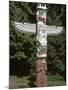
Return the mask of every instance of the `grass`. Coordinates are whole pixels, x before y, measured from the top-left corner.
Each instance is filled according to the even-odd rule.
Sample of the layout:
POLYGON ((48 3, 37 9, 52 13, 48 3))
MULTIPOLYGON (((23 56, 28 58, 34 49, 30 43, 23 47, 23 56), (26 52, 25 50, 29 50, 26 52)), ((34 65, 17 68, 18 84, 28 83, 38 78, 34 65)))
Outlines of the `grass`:
POLYGON ((65 82, 63 81, 48 81, 48 86, 64 86, 65 84, 65 82))
POLYGON ((65 82, 62 76, 50 74, 48 76, 48 86, 64 86, 65 84, 65 82))
POLYGON ((28 87, 29 79, 28 81, 29 76, 27 77, 20 77, 14 76, 10 76, 9 83, 9 87, 10 89, 15 88, 26 88, 24 87, 28 88, 29 86, 28 87))
MULTIPOLYGON (((29 84, 30 83, 29 78, 31 76, 20 77, 14 76, 10 76, 9 83, 9 87, 10 89, 23 88, 29 88, 30 87, 29 84)), ((60 80, 56 79, 55 81, 55 76, 52 77, 48 76, 48 86, 64 86, 65 84, 64 80, 62 79, 58 79, 60 80)))

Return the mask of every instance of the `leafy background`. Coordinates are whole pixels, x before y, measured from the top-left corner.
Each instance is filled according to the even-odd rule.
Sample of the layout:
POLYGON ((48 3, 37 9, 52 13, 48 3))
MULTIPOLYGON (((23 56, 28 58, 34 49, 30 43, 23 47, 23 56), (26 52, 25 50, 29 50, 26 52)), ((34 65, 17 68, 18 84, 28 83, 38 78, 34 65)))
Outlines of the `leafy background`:
MULTIPOLYGON (((10 24, 8 25, 10 25, 9 30, 10 38, 9 36, 10 44, 10 76, 13 75, 15 75, 19 77, 30 76, 29 79, 30 83, 29 84, 30 86, 34 86, 35 78, 36 75, 35 70, 35 65, 36 55, 35 57, 36 49, 36 35, 34 34, 30 34, 18 32, 14 27, 12 23, 12 21, 22 22, 22 23, 26 22, 31 23, 36 23, 36 9, 37 3, 22 2, 10 1, 9 4, 9 17, 10 15, 9 20, 10 24)), ((54 4, 46 4, 48 9, 47 10, 47 22, 46 20, 47 25, 50 25, 63 26, 64 31, 63 32, 61 35, 57 36, 48 36, 47 40, 48 44, 48 55, 47 59, 48 65, 48 79, 51 80, 62 80, 66 81, 66 32, 65 34, 66 30, 66 5, 54 4)))

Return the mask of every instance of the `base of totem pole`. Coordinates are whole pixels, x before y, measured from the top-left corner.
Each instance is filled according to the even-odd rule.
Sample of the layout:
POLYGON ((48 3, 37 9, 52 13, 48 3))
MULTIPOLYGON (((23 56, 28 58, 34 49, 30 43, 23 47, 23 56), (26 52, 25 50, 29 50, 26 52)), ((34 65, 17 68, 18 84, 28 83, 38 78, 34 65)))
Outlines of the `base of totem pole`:
POLYGON ((46 87, 47 85, 47 63, 45 59, 38 59, 36 62, 36 86, 39 87, 46 87))

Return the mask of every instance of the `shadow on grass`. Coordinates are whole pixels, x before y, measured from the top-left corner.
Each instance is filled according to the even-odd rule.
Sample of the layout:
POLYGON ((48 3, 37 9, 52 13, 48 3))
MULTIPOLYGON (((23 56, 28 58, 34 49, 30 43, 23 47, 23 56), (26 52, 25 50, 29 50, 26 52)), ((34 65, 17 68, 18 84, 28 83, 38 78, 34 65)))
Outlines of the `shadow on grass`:
POLYGON ((36 78, 33 74, 32 76, 27 79, 30 81, 28 84, 30 87, 36 87, 35 82, 36 78))
POLYGON ((15 75, 19 77, 26 76, 28 76, 30 73, 30 65, 25 61, 27 60, 10 60, 10 67, 9 65, 10 68, 9 73, 10 71, 10 75, 15 75))

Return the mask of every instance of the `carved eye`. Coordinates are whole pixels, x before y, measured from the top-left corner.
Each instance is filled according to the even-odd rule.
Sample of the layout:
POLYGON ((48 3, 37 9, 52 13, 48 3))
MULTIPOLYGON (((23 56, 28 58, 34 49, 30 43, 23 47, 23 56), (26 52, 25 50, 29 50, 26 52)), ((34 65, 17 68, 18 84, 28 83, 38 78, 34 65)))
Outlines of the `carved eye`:
POLYGON ((44 13, 44 11, 43 10, 39 10, 39 15, 43 15, 44 13))
POLYGON ((47 31, 43 29, 42 32, 43 33, 45 33, 47 31))

